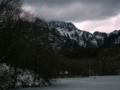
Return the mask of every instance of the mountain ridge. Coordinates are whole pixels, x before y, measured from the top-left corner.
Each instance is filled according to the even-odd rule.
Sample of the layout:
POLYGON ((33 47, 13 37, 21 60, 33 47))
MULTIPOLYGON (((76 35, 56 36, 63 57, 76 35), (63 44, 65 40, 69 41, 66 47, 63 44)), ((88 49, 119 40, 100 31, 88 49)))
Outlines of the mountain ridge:
POLYGON ((107 40, 107 43, 109 39, 112 35, 116 36, 114 38, 116 39, 112 42, 110 43, 113 44, 115 43, 116 44, 120 43, 120 39, 119 39, 120 37, 118 36, 117 36, 120 32, 120 30, 115 30, 112 32, 108 33, 96 31, 92 34, 92 33, 86 31, 82 31, 82 30, 76 28, 75 25, 70 22, 66 22, 62 21, 58 22, 60 21, 50 21, 49 24, 50 22, 50 26, 51 24, 53 28, 54 27, 60 34, 60 36, 69 37, 71 39, 76 41, 80 46, 81 47, 88 47, 90 48, 103 46, 106 42, 107 40))

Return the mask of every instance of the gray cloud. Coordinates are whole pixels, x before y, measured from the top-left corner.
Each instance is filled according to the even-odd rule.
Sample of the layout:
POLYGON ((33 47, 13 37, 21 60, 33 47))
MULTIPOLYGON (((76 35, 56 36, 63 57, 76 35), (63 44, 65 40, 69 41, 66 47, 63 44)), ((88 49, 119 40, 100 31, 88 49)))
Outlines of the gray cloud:
POLYGON ((29 10, 34 13, 38 15, 38 16, 47 20, 61 20, 66 21, 79 22, 87 20, 98 20, 105 19, 118 15, 120 12, 120 0, 24 0, 24 6, 27 7, 32 7, 29 10))

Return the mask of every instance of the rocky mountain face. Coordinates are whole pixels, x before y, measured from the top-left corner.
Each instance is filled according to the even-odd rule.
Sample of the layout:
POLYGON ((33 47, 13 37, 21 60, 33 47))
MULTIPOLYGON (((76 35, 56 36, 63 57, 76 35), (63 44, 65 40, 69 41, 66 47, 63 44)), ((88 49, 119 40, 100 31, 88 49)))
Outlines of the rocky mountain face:
POLYGON ((116 30, 110 33, 96 32, 92 33, 94 34, 88 32, 77 29, 73 24, 69 22, 57 21, 49 21, 49 22, 39 19, 35 19, 37 20, 33 23, 32 24, 30 28, 33 28, 32 35, 33 33, 33 37, 30 39, 34 41, 39 41, 39 44, 40 42, 43 46, 46 42, 47 46, 53 47, 52 48, 57 51, 62 50, 71 50, 73 49, 82 47, 91 48, 104 46, 108 46, 113 44, 117 44, 120 43, 120 30, 116 30))
POLYGON ((116 31, 118 30, 116 30, 110 33, 99 32, 97 31, 93 33, 94 34, 88 32, 77 29, 72 23, 63 22, 59 21, 53 21, 49 22, 50 24, 51 25, 59 32, 61 38, 62 37, 66 37, 77 42, 78 43, 80 47, 85 47, 90 48, 103 46, 107 46, 112 44, 116 44, 120 43, 120 30, 116 31))

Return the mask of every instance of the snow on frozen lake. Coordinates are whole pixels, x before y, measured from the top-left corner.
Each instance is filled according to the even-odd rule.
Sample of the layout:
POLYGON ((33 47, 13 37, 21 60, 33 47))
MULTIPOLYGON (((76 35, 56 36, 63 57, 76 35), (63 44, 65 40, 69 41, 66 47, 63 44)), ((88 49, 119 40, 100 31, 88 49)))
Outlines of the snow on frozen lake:
POLYGON ((27 88, 17 89, 20 90, 120 90, 120 76, 96 76, 96 79, 94 79, 94 77, 78 78, 72 78, 58 79, 58 81, 53 83, 53 84, 52 86, 44 87, 37 87, 27 88))

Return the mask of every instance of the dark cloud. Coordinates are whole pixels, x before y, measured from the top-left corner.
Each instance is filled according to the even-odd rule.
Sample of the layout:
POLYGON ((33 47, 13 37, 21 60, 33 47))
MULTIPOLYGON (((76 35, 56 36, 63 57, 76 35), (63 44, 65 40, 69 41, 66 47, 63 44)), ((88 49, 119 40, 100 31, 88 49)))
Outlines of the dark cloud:
POLYGON ((38 15, 39 17, 49 20, 60 20, 76 22, 88 20, 99 20, 109 18, 115 16, 120 13, 120 0, 24 0, 24 5, 27 7, 31 7, 31 11, 38 15))

